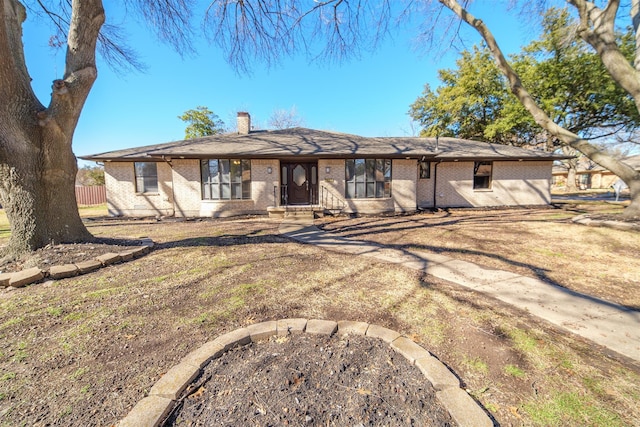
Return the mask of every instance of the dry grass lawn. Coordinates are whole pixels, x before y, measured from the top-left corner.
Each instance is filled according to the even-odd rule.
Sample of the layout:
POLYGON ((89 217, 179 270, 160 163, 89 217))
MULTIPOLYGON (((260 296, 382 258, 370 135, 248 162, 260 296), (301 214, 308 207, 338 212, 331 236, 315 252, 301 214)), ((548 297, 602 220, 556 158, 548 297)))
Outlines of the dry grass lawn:
MULTIPOLYGON (((29 425, 112 425, 122 418, 162 375, 187 353, 220 334, 254 322, 289 317, 359 320, 383 325, 409 336, 436 355, 459 376, 464 386, 501 425, 614 426, 637 425, 640 415, 640 368, 585 341, 482 295, 406 269, 360 257, 329 252, 287 240, 277 233, 278 223, 263 217, 228 220, 192 221, 93 220, 87 223, 91 232, 100 237, 153 238, 158 247, 148 256, 86 275, 0 293, 0 426, 29 425)), ((637 275, 638 234, 577 226, 568 221, 571 211, 521 211, 455 212, 391 218, 341 219, 325 222, 326 227, 352 237, 444 253, 498 268, 512 269, 618 301, 628 306, 639 307, 637 275), (621 255, 611 262, 603 252, 621 255), (622 290, 603 290, 618 285, 622 290), (586 267, 587 261, 600 265, 586 267)))

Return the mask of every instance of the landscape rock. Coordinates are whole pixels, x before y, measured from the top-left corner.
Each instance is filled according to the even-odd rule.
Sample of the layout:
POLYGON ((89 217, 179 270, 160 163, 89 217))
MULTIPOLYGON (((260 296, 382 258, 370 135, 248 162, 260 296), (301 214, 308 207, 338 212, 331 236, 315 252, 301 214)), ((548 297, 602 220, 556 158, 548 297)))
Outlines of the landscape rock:
POLYGON ((16 288, 23 287, 29 284, 34 283, 44 278, 44 274, 39 267, 35 267, 12 274, 9 285, 16 288))
POLYGON ((115 253, 106 253, 108 254, 101 255, 96 258, 99 261, 105 266, 111 265, 121 261, 121 259, 122 259, 120 255, 115 253))
POLYGON ((9 286, 9 283, 11 278, 13 274, 11 273, 0 273, 0 287, 5 287, 9 286))
POLYGON ((98 269, 101 268, 103 264, 100 261, 96 260, 90 260, 81 262, 75 264, 78 268, 80 272, 80 273, 84 274, 98 269))
POLYGON ((79 271, 78 267, 73 264, 64 264, 66 265, 52 266, 49 271, 49 276, 54 279, 61 279, 75 276, 79 271))

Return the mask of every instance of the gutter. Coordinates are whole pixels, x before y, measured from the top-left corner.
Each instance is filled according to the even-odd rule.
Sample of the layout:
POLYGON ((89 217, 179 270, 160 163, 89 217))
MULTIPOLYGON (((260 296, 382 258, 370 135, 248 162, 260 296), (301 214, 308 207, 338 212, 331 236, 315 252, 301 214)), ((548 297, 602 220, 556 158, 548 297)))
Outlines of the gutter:
POLYGON ((171 216, 175 218, 176 210, 175 189, 174 177, 174 173, 173 166, 171 161, 171 157, 162 155, 162 160, 166 162, 169 166, 171 170, 171 196, 172 214, 171 216))

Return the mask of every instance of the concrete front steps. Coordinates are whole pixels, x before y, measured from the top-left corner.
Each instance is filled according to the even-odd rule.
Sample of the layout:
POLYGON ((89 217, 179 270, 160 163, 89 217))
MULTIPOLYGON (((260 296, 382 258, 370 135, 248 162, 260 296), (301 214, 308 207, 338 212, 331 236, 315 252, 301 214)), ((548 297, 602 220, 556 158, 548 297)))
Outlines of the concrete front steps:
POLYGON ((318 205, 291 205, 287 206, 267 207, 267 210, 270 218, 305 219, 312 219, 323 216, 325 211, 324 208, 318 205))

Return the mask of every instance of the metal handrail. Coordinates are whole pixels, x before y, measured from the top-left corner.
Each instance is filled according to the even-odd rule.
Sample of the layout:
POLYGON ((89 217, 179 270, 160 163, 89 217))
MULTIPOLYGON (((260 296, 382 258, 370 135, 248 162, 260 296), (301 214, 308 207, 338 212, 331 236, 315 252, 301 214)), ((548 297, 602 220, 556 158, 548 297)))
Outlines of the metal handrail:
POLYGON ((320 196, 319 205, 324 209, 333 212, 335 211, 340 212, 346 207, 346 201, 342 197, 335 194, 328 188, 322 185, 320 187, 320 196))

